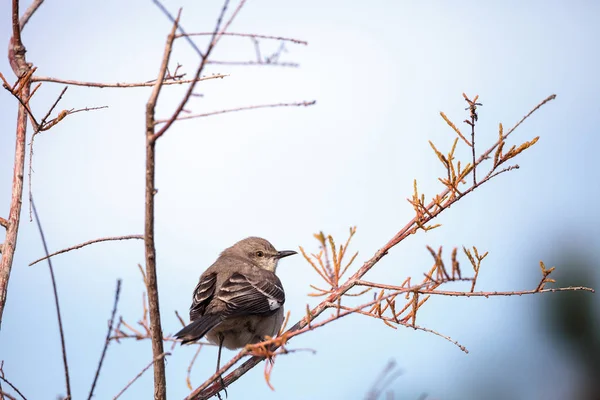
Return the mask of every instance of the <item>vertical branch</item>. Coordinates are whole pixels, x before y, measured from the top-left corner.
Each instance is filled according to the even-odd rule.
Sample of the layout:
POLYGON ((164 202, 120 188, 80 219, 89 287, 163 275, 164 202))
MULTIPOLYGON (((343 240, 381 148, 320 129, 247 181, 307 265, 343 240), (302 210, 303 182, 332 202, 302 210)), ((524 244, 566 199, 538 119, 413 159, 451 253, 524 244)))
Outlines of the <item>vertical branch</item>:
MULTIPOLYGON (((6 236, 1 249, 2 255, 0 262, 0 329, 5 304, 6 302, 8 285, 17 239, 22 200, 26 141, 27 111, 21 103, 18 108, 16 131, 16 139, 10 207, 6 227, 6 236)), ((12 0, 12 18, 13 36, 10 40, 8 55, 10 64, 16 76, 20 78, 26 77, 22 83, 20 95, 22 99, 28 99, 30 95, 30 88, 31 84, 28 72, 30 68, 25 59, 25 48, 21 42, 18 0, 12 0)))
POLYGON ((171 53, 173 44, 181 13, 180 9, 167 40, 162 62, 156 83, 146 106, 146 164, 145 207, 145 231, 144 235, 146 266, 146 282, 149 306, 150 324, 150 330, 152 342, 152 348, 154 359, 154 399, 166 400, 166 382, 164 357, 159 357, 164 354, 163 343, 163 337, 161 325, 156 267, 156 253, 154 237, 154 198, 156 191, 154 184, 155 180, 155 147, 156 141, 154 137, 155 119, 155 107, 162 85, 171 53))

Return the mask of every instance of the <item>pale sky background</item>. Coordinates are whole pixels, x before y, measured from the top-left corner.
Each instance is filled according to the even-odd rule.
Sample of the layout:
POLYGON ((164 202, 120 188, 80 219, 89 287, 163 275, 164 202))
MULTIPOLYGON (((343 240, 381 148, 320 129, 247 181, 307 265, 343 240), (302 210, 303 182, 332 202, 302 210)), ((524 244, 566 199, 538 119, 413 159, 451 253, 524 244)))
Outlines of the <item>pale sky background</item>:
MULTIPOLYGON (((230 77, 197 85, 202 98, 193 98, 187 107, 195 113, 255 104, 318 100, 314 107, 250 111, 177 123, 157 144, 156 236, 163 329, 170 334, 181 328, 173 310, 186 315, 197 278, 224 248, 249 235, 266 237, 279 249, 318 249, 312 234, 322 230, 343 241, 350 225, 359 227, 352 248, 360 251, 357 268, 414 216, 408 202, 414 177, 428 197, 439 191, 441 168, 427 141, 447 150, 455 135, 438 115, 442 110, 460 126, 466 115, 462 93, 481 96, 477 142, 482 151, 496 140, 499 121, 509 128, 541 100, 556 92, 557 99, 543 107, 511 137, 510 145, 541 136, 540 142, 516 160, 521 169, 499 177, 442 214, 440 230, 419 234, 398 245, 366 278, 398 285, 409 275, 419 280, 432 263, 425 246, 473 246, 490 252, 480 271, 479 290, 520 290, 534 288, 539 280, 539 259, 553 266, 564 246, 592 256, 600 246, 598 134, 600 123, 600 59, 598 51, 600 3, 592 1, 370 1, 300 1, 249 0, 230 31, 288 36, 308 41, 310 46, 288 44, 281 61, 298 62, 301 68, 211 66, 206 73, 230 73, 230 77)), ((424 392, 437 399, 507 398, 564 400, 578 384, 578 372, 565 350, 552 346, 539 322, 541 296, 485 299, 433 298, 419 313, 420 324, 452 337, 471 350, 468 355, 437 336, 402 328, 394 330, 366 317, 354 316, 292 340, 289 348, 313 348, 317 353, 300 352, 278 358, 272 376, 273 392, 264 384, 262 364, 229 388, 229 399, 362 399, 388 359, 395 359, 404 372, 391 387, 400 399, 415 399, 424 392)), ((144 175, 144 112, 150 89, 102 89, 70 87, 58 109, 109 106, 107 110, 72 115, 35 140, 33 190, 51 252, 97 237, 143 233, 144 175)), ((170 23, 151 1, 46 1, 30 21, 23 34, 28 60, 38 67, 37 75, 101 82, 147 81, 156 77, 170 23)), ((117 278, 124 279, 118 314, 133 323, 141 317, 142 282, 136 264, 145 262, 141 240, 96 245, 55 258, 74 398, 87 396, 105 336, 117 278)), ((54 399, 65 392, 59 337, 47 265, 26 266, 44 252, 25 205, 0 338, 0 354, 6 375, 31 399, 54 399)), ((152 357, 149 342, 125 341, 110 346, 94 398, 111 399, 152 357)), ((306 295, 319 278, 299 255, 283 260, 278 272, 286 290, 286 305, 295 323, 316 300, 306 295)), ((9 206, 14 144, 15 99, 6 90, 0 93, 0 210, 5 217, 9 206)), ((174 13, 182 5, 184 28, 190 32, 212 30, 221 2, 169 0, 164 5, 174 13)), ((184 398, 186 369, 196 348, 178 346, 167 362, 168 398, 184 398)), ((250 39, 225 37, 213 57, 220 60, 251 60, 255 53, 250 39)), ((64 86, 45 82, 31 103, 35 114, 42 117, 64 86)), ((201 384, 214 370, 217 349, 206 347, 195 364, 191 382, 201 384)), ((178 40, 171 62, 191 74, 199 59, 186 43, 178 40)), ((185 89, 168 87, 161 95, 158 118, 168 117, 185 89)), ((152 375, 149 371, 123 399, 152 398, 152 375)), ((0 42, 7 44, 11 33, 8 0, 3 0, 0 42)), ((12 82, 13 74, 3 56, 0 71, 12 82)), ((277 43, 263 41, 263 54, 275 51, 277 43)), ((463 147, 459 154, 467 163, 469 154, 463 147)), ((236 353, 224 351, 225 360, 236 353)))

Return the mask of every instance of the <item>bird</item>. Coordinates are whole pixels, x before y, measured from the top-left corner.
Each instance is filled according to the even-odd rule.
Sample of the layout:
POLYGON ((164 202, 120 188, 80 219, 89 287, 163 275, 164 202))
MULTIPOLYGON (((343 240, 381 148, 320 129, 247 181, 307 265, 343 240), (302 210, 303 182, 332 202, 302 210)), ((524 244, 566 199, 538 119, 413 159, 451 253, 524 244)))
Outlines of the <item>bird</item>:
POLYGON ((247 345, 264 341, 267 336, 272 337, 276 336, 280 329, 284 319, 284 310, 285 294, 282 283, 275 273, 280 259, 296 254, 293 250, 278 251, 268 240, 258 237, 248 237, 236 243, 222 252, 214 263, 202 273, 193 293, 193 298, 189 314, 191 322, 174 335, 184 344, 190 343, 205 337, 210 342, 219 346, 217 361, 217 373, 219 369, 222 346, 232 350, 241 348, 247 345))

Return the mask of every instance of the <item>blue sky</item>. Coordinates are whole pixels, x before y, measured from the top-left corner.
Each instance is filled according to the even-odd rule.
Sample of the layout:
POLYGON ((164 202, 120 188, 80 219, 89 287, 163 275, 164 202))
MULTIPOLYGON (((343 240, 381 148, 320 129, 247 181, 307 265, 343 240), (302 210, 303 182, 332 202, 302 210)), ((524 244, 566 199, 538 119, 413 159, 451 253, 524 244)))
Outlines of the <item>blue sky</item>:
MULTIPOLYGON (((600 120, 597 39, 600 4, 590 1, 421 2, 289 1, 250 0, 232 26, 230 31, 278 35, 307 40, 308 46, 289 44, 281 61, 299 62, 301 68, 211 66, 207 73, 228 73, 228 78, 203 82, 187 108, 197 113, 254 104, 317 100, 313 107, 257 110, 177 123, 157 144, 156 234, 163 328, 168 334, 180 328, 173 311, 186 315, 197 278, 224 248, 249 235, 263 236, 280 249, 318 248, 311 234, 322 230, 342 241, 350 225, 359 227, 352 248, 360 252, 357 262, 365 261, 411 218, 414 212, 405 199, 411 195, 413 178, 427 196, 439 192, 442 170, 427 141, 447 150, 455 136, 438 114, 443 111, 458 124, 466 117, 462 93, 481 96, 477 143, 486 148, 496 140, 499 121, 509 128, 550 93, 558 96, 526 122, 511 138, 513 145, 540 135, 540 141, 516 161, 522 168, 497 178, 448 210, 439 220, 443 227, 402 242, 367 276, 368 280, 399 284, 408 276, 420 277, 432 263, 425 246, 473 246, 490 252, 478 279, 480 290, 521 290, 537 286, 540 259, 553 266, 564 246, 592 255, 600 247, 599 216, 594 203, 600 194, 597 155, 600 120)), ((436 336, 407 329, 394 330, 357 315, 293 340, 291 348, 315 348, 317 354, 297 353, 278 358, 272 377, 275 393, 265 385, 260 366, 229 388, 230 399, 360 399, 388 360, 394 358, 404 373, 392 387, 400 398, 417 398, 423 391, 441 399, 481 398, 477 388, 489 381, 513 391, 514 398, 565 399, 578 381, 570 359, 553 346, 538 323, 540 297, 483 299, 434 298, 419 314, 421 324, 453 337, 471 350, 468 355, 436 336)), ((33 190, 51 251, 98 237, 143 233, 144 171, 144 111, 149 89, 101 89, 70 87, 58 108, 65 109, 109 105, 107 110, 72 115, 35 139, 33 190)), ((156 77, 170 23, 150 1, 59 2, 45 2, 25 28, 23 39, 38 75, 101 82, 147 81, 156 77)), ((60 289, 74 396, 87 395, 102 345, 117 277, 124 279, 119 314, 133 323, 141 316, 142 284, 136 264, 144 262, 142 242, 101 244, 54 258, 60 289)), ((58 333, 47 266, 26 267, 43 252, 39 236, 25 206, 0 339, 0 358, 5 360, 5 374, 31 398, 53 398, 64 391, 58 333)), ((150 342, 112 344, 95 398, 111 398, 151 359, 150 342)), ((320 282, 308 264, 298 256, 283 260, 278 272, 286 290, 286 305, 294 321, 303 316, 311 284, 320 282)), ((8 211, 16 103, 6 90, 0 96, 0 210, 8 211)), ((164 5, 173 12, 182 5, 184 26, 189 32, 211 30, 220 2, 168 1, 164 5)), ((169 398, 186 396, 185 371, 195 349, 177 347, 167 364, 169 398)), ((224 38, 213 56, 220 60, 251 60, 255 51, 249 39, 224 38)), ((31 103, 35 114, 44 115, 64 86, 45 83, 31 103)), ((216 349, 204 348, 191 378, 197 385, 213 371, 216 349)), ((178 41, 172 59, 191 74, 199 60, 186 43, 178 41)), ((168 117, 185 89, 172 87, 164 89, 158 109, 159 118, 168 117)), ((123 398, 149 398, 152 393, 152 375, 148 372, 123 398)), ((8 11, 0 21, 0 34, 6 44, 11 34, 8 11)), ((10 67, 3 57, 0 70, 11 81, 10 67)), ((263 42, 263 53, 276 51, 277 43, 263 42)), ((468 161, 467 150, 458 154, 468 161)))

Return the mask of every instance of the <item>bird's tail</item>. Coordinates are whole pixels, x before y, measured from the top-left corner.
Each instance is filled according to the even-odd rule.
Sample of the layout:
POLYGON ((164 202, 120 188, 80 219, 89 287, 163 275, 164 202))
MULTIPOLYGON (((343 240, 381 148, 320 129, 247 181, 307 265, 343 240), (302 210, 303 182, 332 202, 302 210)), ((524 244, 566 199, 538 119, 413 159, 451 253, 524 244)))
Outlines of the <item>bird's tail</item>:
POLYGON ((182 344, 195 341, 200 339, 207 333, 212 329, 222 322, 223 319, 218 315, 211 314, 207 315, 203 315, 200 319, 193 321, 178 332, 174 336, 179 339, 182 339, 182 344))

